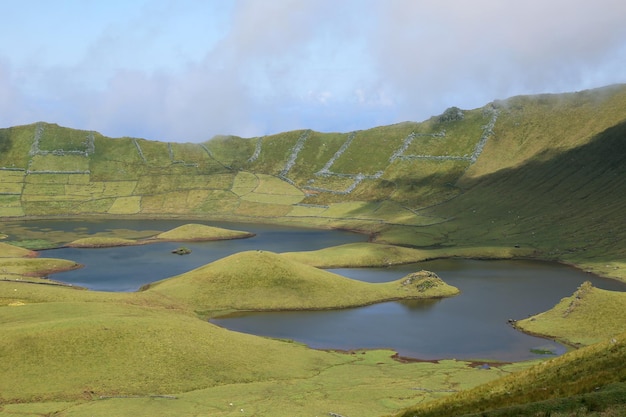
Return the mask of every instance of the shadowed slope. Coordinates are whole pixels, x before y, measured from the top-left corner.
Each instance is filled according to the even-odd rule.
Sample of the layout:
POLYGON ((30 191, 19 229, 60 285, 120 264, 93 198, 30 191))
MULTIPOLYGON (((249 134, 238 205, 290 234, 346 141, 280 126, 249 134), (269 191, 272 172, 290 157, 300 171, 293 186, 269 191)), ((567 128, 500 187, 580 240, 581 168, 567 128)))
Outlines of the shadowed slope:
POLYGON ((542 152, 537 158, 517 168, 502 170, 477 179, 464 181, 465 193, 453 201, 436 209, 437 215, 456 216, 453 223, 460 231, 450 233, 450 242, 497 241, 503 244, 518 244, 538 247, 553 253, 555 257, 572 258, 587 258, 611 256, 625 257, 626 253, 626 231, 623 227, 623 214, 626 210, 626 121, 602 132, 588 143, 564 152, 542 152))

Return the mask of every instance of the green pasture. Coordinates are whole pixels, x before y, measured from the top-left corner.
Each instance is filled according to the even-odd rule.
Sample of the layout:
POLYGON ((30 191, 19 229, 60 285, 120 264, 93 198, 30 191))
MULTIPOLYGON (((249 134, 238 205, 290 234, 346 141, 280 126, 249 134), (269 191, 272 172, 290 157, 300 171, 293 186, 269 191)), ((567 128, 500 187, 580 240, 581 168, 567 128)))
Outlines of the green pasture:
POLYGON ((260 138, 261 144, 261 151, 257 159, 246 166, 248 170, 265 173, 271 175, 278 175, 284 168, 289 159, 293 148, 296 144, 301 135, 306 131, 293 131, 291 132, 286 132, 260 138))
POLYGON ((75 155, 71 154, 67 155, 61 155, 48 154, 44 155, 34 155, 31 160, 30 167, 29 167, 31 171, 45 171, 43 172, 56 171, 62 173, 67 171, 74 172, 85 172, 89 170, 89 159, 82 155, 75 155))
POLYGON ((38 143, 40 151, 46 151, 51 152, 56 151, 69 152, 74 151, 81 152, 85 152, 89 151, 89 143, 94 133, 82 130, 69 130, 60 126, 55 124, 39 123, 38 126, 41 130, 41 134, 38 143))
POLYGON ((208 151, 214 160, 226 169, 231 169, 235 170, 240 169, 246 165, 247 160, 253 156, 256 146, 256 142, 263 138, 254 138, 250 139, 233 136, 217 136, 202 144, 208 151))
POLYGON ((35 133, 35 125, 25 125, 0 129, 0 167, 14 169, 27 169, 30 158, 29 154, 31 150, 35 133))

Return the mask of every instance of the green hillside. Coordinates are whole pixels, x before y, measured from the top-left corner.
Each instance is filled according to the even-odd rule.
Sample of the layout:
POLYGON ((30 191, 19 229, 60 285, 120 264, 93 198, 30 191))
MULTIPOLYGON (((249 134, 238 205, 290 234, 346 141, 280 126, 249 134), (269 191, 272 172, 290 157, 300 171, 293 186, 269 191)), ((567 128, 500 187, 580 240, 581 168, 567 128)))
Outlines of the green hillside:
MULTIPOLYGON (((74 262, 34 259, 31 250, 69 243, 55 233, 23 236, 0 245, 0 415, 157 415, 160 409, 168 415, 321 415, 325 414, 375 416, 403 411, 401 415, 526 415, 539 416, 598 415, 605 410, 619 416, 625 401, 623 294, 584 287, 550 311, 519 323, 519 328, 586 346, 541 364, 491 364, 489 371, 458 361, 400 364, 387 352, 338 353, 314 351, 294 343, 228 332, 202 320, 217 312, 258 309, 336 308, 419 295, 419 288, 405 288, 401 282, 379 285, 352 282, 313 267, 389 265, 443 257, 504 258, 522 257, 565 262, 597 274, 626 281, 626 84, 579 92, 515 97, 464 110, 453 107, 423 122, 407 122, 358 131, 326 133, 301 130, 250 138, 223 135, 202 143, 169 143, 129 137, 117 138, 43 122, 0 129, 0 220, 15 220, 72 216, 110 218, 180 218, 192 220, 231 220, 354 230, 369 234, 371 241, 304 253, 242 253, 151 285, 138 293, 112 294, 66 288, 41 278, 48 272, 76 268, 74 262)), ((130 243, 149 236, 112 235, 100 238, 130 243)), ((455 289, 436 284, 444 292, 427 296, 455 295, 455 289)))

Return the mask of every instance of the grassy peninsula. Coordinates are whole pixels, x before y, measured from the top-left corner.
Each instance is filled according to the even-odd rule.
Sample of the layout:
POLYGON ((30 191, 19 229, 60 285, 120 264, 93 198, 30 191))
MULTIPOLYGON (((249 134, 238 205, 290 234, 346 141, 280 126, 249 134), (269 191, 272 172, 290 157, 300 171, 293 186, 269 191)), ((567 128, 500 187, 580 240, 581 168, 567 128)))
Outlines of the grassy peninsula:
POLYGON ((229 256, 202 267, 178 276, 147 285, 144 291, 157 293, 179 302, 188 304, 195 311, 210 311, 214 312, 240 310, 287 310, 344 308, 365 305, 383 301, 419 298, 440 298, 458 294, 458 289, 448 285, 432 273, 418 273, 390 283, 372 284, 349 279, 341 276, 287 259, 280 255, 265 251, 248 251, 229 256))

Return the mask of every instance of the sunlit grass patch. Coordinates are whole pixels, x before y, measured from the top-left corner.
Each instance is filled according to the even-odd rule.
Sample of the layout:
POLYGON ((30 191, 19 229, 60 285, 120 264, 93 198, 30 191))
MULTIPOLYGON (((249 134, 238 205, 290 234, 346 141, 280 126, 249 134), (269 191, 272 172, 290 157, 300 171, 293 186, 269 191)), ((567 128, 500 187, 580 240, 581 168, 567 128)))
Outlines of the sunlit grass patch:
POLYGON ((64 194, 71 196, 79 196, 84 197, 101 196, 103 193, 105 188, 105 184, 101 182, 93 182, 86 184, 66 184, 65 187, 64 194))
POLYGON ((253 192, 264 194, 289 195, 302 196, 303 192, 291 184, 277 177, 271 175, 257 174, 259 179, 259 183, 253 192))
POLYGON ((7 216, 7 217, 23 215, 22 203, 19 195, 0 195, 0 216, 7 216))
POLYGON ((186 224, 162 233, 160 233, 152 238, 156 240, 181 241, 203 241, 214 240, 231 239, 251 237, 251 233, 243 231, 233 230, 216 227, 200 224, 186 224))
POLYGON ((107 213, 110 208, 116 200, 115 198, 98 198, 96 199, 91 199, 87 201, 78 202, 77 204, 72 206, 72 208, 67 212, 72 213, 92 213, 103 214, 107 213))
POLYGON ((235 136, 219 136, 203 143, 209 151, 215 160, 227 167, 236 168, 242 167, 250 157, 254 154, 256 143, 261 138, 254 138, 248 139, 235 136))
POLYGON ((37 254, 30 250, 20 247, 9 244, 8 243, 0 242, 0 258, 10 258, 29 257, 33 257, 37 254))
POLYGON ((338 218, 351 217, 373 218, 373 211, 377 205, 376 204, 363 201, 359 201, 357 202, 350 202, 330 204, 324 215, 328 217, 338 218))
POLYGON ((241 196, 252 192, 258 186, 259 182, 258 176, 250 172, 244 171, 240 171, 236 176, 233 183, 231 188, 232 192, 239 196, 241 196))
POLYGON ((341 176, 328 175, 324 176, 316 176, 306 183, 306 187, 315 190, 319 190, 322 192, 337 192, 341 193, 346 191, 352 186, 354 182, 354 178, 341 176))
POLYGON ((267 194, 254 192, 241 196, 241 200, 252 202, 268 204, 289 205, 296 204, 303 200, 303 194, 297 195, 290 194, 285 195, 277 194, 267 194))
POLYGON ((89 173, 85 173, 83 174, 79 173, 75 173, 67 176, 67 184, 74 185, 86 185, 90 183, 91 181, 91 177, 89 173))
POLYGON ((484 113, 483 109, 463 110, 463 118, 458 120, 440 121, 436 118, 431 119, 427 132, 421 132, 423 136, 419 136, 415 138, 405 152, 404 156, 414 155, 437 156, 470 156, 474 151, 476 145, 483 134, 483 127, 489 122, 491 115, 484 113))
POLYGON ((350 174, 357 174, 361 173, 371 175, 386 168, 389 164, 389 160, 396 150, 401 147, 404 140, 413 130, 412 124, 405 124, 401 123, 395 125, 379 127, 355 132, 355 135, 349 147, 336 160, 330 170, 335 173, 350 174), (375 152, 370 151, 375 149, 375 152))
POLYGON ((42 123, 37 125, 41 130, 41 134, 38 140, 38 147, 40 151, 85 152, 89 151, 89 143, 93 134, 92 132, 67 128, 59 126, 55 124, 42 123))
POLYGON ((232 173, 219 173, 206 176, 206 182, 204 188, 219 190, 230 190, 233 185, 236 175, 232 173))
POLYGON ((195 166, 201 172, 209 172, 217 170, 223 170, 222 165, 214 159, 210 158, 209 154, 198 144, 190 143, 170 143, 168 146, 171 151, 171 162, 177 164, 182 164, 188 166, 195 166))
POLYGON ((32 171, 58 171, 59 173, 70 172, 85 172, 89 170, 89 159, 83 155, 61 155, 48 154, 44 155, 33 155, 29 169, 32 171))
POLYGON ((354 243, 331 247, 313 251, 293 252, 287 252, 280 255, 298 262, 317 267, 322 268, 359 267, 376 267, 410 263, 422 261, 428 257, 428 252, 420 250, 395 246, 370 243, 354 243))
POLYGON ((19 194, 22 192, 25 176, 25 171, 0 170, 0 194, 4 193, 19 194))
POLYGON ((244 200, 242 198, 239 205, 234 211, 235 214, 243 216, 262 217, 281 217, 287 215, 291 209, 291 206, 287 204, 264 203, 244 200))
POLYGON ((0 129, 0 167, 26 169, 30 160, 29 153, 31 149, 35 132, 35 124, 19 126, 0 129))
MULTIPOLYGON (((3 400, 8 402, 42 400, 81 400, 103 396, 161 394, 179 393, 224 384, 311 376, 320 368, 343 362, 339 356, 309 350, 303 346, 270 340, 232 332, 216 327, 189 314, 168 309, 117 302, 43 302, 14 307, 4 307, 0 322, 3 337, 0 341, 4 358, 0 365, 0 384, 3 388, 3 400)), ((75 299, 94 297, 87 291, 75 292, 75 299)))
POLYGON ((65 245, 69 247, 84 248, 97 248, 108 247, 129 246, 136 245, 141 243, 135 240, 111 237, 88 237, 75 240, 65 245))
POLYGON ((75 262, 61 259, 47 258, 29 258, 25 257, 19 258, 0 258, 0 272, 7 274, 31 276, 37 276, 42 277, 54 272, 60 272, 75 269, 79 267, 75 262))
MULTIPOLYGON (((215 190, 211 190, 205 200, 193 208, 193 212, 197 213, 220 214, 228 213, 230 214, 235 212, 240 203, 239 199, 236 195, 229 191, 215 190)), ((193 196, 194 190, 190 191, 190 196, 193 196)))
POLYGON ((137 181, 109 181, 105 182, 102 182, 104 188, 103 192, 103 196, 112 197, 120 197, 129 196, 133 194, 135 189, 137 185, 137 181))
POLYGON ((306 205, 294 205, 291 210, 288 214, 288 216, 299 217, 313 217, 322 216, 327 209, 328 208, 324 206, 306 205))
POLYGON ((393 412, 405 406, 450 395, 457 390, 470 388, 479 384, 490 381, 507 373, 505 369, 493 368, 487 372, 470 367, 466 362, 455 361, 400 363, 392 359, 393 351, 356 351, 337 356, 341 361, 334 365, 321 368, 315 375, 303 378, 252 382, 223 385, 182 393, 177 393, 169 397, 113 398, 81 404, 68 408, 64 413, 69 417, 104 416, 128 413, 138 417, 159 414, 175 415, 183 417, 209 412, 212 416, 265 415, 288 417, 295 415, 327 415, 331 412, 342 415, 354 415, 364 417, 379 417, 393 412))
POLYGON ((130 197, 118 197, 109 208, 107 212, 110 214, 135 214, 141 212, 141 197, 137 196, 132 196, 130 197))
POLYGON ((526 331, 560 339, 575 345, 589 345, 615 336, 626 331, 626 293, 599 289, 592 286, 589 282, 584 282, 572 296, 564 298, 550 310, 532 317, 517 322, 517 326, 526 331))

